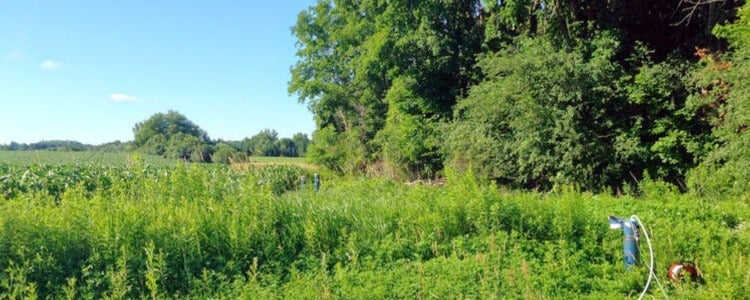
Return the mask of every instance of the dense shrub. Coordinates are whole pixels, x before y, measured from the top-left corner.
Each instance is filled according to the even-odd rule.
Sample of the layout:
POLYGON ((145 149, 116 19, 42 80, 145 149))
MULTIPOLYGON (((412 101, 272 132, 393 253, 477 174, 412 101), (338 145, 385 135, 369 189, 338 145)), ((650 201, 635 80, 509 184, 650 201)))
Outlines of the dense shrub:
POLYGON ((750 75, 750 4, 745 4, 739 13, 739 20, 735 23, 719 27, 716 31, 719 35, 729 39, 731 54, 723 57, 711 54, 704 50, 699 52, 703 69, 695 77, 700 90, 693 98, 695 113, 711 121, 714 127, 713 134, 717 142, 710 145, 712 150, 696 169, 691 172, 690 185, 696 192, 711 194, 731 194, 737 196, 745 196, 750 188, 750 133, 750 87, 747 83, 750 75))
POLYGON ((645 172, 656 178, 684 186, 683 178, 688 169, 695 165, 696 158, 705 152, 704 145, 711 129, 706 122, 683 111, 688 92, 682 78, 688 71, 684 64, 670 61, 651 63, 647 49, 641 47, 632 59, 632 65, 618 63, 617 57, 623 50, 616 33, 603 31, 593 38, 570 49, 556 47, 548 40, 541 38, 523 38, 502 50, 484 57, 478 64, 486 75, 486 79, 472 88, 468 96, 457 104, 455 119, 447 135, 446 151, 450 167, 472 170, 477 176, 491 179, 511 187, 549 189, 556 184, 570 184, 594 191, 621 188, 623 183, 637 184, 645 172))

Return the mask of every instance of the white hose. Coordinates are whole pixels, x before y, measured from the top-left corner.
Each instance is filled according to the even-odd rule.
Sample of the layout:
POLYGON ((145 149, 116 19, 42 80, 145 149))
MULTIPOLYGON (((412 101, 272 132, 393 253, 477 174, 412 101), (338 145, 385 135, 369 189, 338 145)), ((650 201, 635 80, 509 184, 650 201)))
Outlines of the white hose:
POLYGON ((649 276, 644 288, 638 299, 641 300, 644 296, 650 286, 652 279, 655 279, 665 298, 665 299, 669 299, 668 298, 667 294, 658 279, 658 277, 654 271, 655 267, 655 259, 653 251, 653 247, 649 236, 648 231, 637 215, 632 215, 630 219, 635 219, 644 233, 649 249, 650 262, 649 269, 649 276))

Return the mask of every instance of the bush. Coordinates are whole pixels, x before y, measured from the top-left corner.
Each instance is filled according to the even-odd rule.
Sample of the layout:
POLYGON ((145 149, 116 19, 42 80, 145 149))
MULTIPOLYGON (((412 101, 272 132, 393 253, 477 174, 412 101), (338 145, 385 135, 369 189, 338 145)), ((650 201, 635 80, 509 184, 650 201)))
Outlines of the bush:
POLYGON ((225 144, 222 144, 218 146, 218 149, 213 154, 211 158, 211 162, 218 163, 227 164, 241 162, 246 161, 246 156, 241 152, 235 148, 225 144))

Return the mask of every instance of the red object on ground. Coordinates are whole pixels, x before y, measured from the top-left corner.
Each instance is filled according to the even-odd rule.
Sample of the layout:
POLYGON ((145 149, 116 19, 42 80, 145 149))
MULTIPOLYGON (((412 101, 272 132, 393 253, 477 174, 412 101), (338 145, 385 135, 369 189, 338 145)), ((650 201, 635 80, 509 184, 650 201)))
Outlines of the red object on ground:
POLYGON ((689 273, 690 279, 695 283, 699 278, 698 270, 691 263, 675 262, 669 269, 668 275, 669 279, 675 281, 679 281, 682 277, 684 272, 689 273))

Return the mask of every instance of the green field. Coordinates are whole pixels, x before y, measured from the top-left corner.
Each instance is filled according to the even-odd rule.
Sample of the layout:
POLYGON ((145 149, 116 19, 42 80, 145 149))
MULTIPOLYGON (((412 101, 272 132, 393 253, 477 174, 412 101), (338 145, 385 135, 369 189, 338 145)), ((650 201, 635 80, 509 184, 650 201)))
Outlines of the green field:
MULTIPOLYGON (((201 164, 166 166, 30 166, 0 163, 0 245, 0 298, 130 299, 135 298, 302 299, 543 299, 619 299, 638 296, 649 274, 644 266, 628 271, 623 267, 622 232, 608 229, 607 215, 626 217, 636 213, 645 222, 653 240, 657 263, 656 272, 666 294, 673 299, 742 298, 750 293, 750 240, 748 199, 702 199, 679 193, 662 183, 644 182, 641 197, 584 194, 564 188, 552 193, 509 192, 474 181, 471 176, 450 175, 445 186, 408 186, 381 179, 325 178, 320 192, 300 188, 296 179, 308 172, 296 166, 259 166, 243 169, 201 164), (669 282, 665 273, 671 262, 690 259, 700 267, 705 283, 669 282)), ((654 285, 649 294, 662 299, 661 290, 654 285)), ((643 265, 648 261, 647 246, 642 244, 643 265)))
POLYGON ((34 164, 41 165, 58 165, 81 164, 123 165, 130 165, 134 163, 144 163, 152 165, 167 166, 176 164, 176 160, 167 159, 154 155, 136 154, 124 152, 78 151, 14 151, 0 150, 0 163, 10 163, 24 165, 30 165, 34 164))
MULTIPOLYGON (((159 166, 172 166, 176 164, 177 160, 164 158, 159 156, 138 153, 122 152, 80 151, 16 151, 0 150, 0 163, 10 163, 24 165, 54 165, 87 164, 122 165, 130 165, 134 163, 142 163, 159 166)), ((309 166, 304 157, 267 157, 249 156, 246 163, 255 164, 286 165, 292 165, 309 166)))

